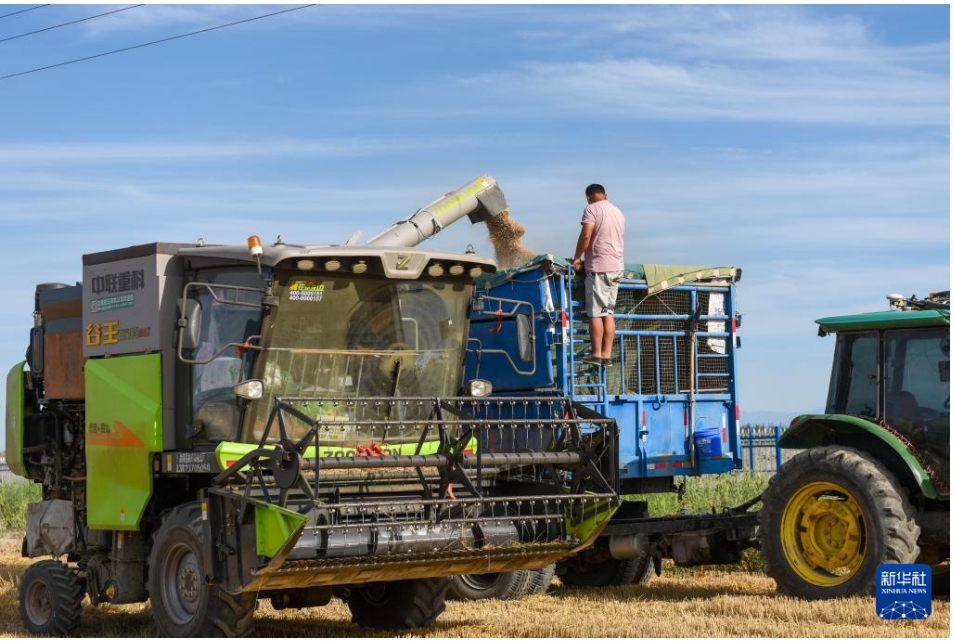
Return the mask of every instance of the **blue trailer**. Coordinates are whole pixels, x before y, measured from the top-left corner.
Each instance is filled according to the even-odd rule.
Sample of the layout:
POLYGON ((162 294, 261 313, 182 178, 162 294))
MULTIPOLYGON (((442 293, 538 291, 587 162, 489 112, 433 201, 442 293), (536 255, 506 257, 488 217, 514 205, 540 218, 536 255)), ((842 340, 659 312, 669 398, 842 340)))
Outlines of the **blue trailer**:
MULTIPOLYGON (((624 496, 676 491, 679 478, 727 472, 743 468, 736 354, 740 346, 738 331, 742 318, 736 307, 736 284, 742 273, 737 268, 627 264, 619 290, 612 364, 602 368, 580 360, 590 350, 590 333, 583 303, 583 278, 565 260, 544 254, 525 265, 483 276, 478 283, 473 302, 465 369, 466 379, 490 380, 494 394, 513 395, 569 396, 578 408, 615 420, 619 426, 618 469, 612 474, 624 496)), ((561 564, 557 570, 565 584, 606 585, 648 580, 659 569, 662 558, 672 558, 680 565, 738 561, 742 548, 754 545, 756 514, 748 511, 758 497, 744 505, 715 514, 649 518, 646 501, 626 501, 594 547, 561 564)))

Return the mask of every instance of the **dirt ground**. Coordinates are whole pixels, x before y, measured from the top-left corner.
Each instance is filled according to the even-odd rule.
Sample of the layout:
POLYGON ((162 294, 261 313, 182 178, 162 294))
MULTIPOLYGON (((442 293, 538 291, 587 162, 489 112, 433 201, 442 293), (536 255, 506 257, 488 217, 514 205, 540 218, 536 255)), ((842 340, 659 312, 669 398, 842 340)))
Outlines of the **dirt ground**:
MULTIPOLYGON (((873 598, 856 598, 825 602, 808 602, 774 595, 774 582, 765 576, 738 572, 701 571, 690 575, 656 577, 648 586, 596 589, 568 589, 554 582, 546 594, 509 602, 487 601, 472 603, 450 602, 434 628, 414 631, 405 637, 725 637, 949 637, 951 623, 949 601, 934 600, 932 617, 923 621, 884 621, 876 617, 873 598)), ((261 637, 343 637, 394 636, 353 626, 346 605, 335 599, 327 606, 305 610, 274 611, 265 600, 259 603, 254 634, 261 637)), ((152 637, 155 631, 148 605, 86 607, 77 637, 152 637)), ((19 558, 16 539, 0 540, 0 637, 21 637, 26 634, 18 614, 18 579, 31 561, 19 558)))

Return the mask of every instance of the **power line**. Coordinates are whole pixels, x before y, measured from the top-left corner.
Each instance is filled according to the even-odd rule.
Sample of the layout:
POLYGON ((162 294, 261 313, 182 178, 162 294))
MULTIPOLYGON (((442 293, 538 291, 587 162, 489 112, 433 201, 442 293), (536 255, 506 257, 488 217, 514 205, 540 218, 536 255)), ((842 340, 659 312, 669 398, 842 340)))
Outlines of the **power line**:
POLYGON ((45 7, 50 6, 49 4, 43 4, 39 5, 16 11, 2 15, 0 15, 0 19, 15 15, 24 13, 45 7))
POLYGON ((314 4, 306 4, 283 10, 278 11, 195 31, 110 51, 88 56, 11 74, 0 76, 0 81, 20 76, 103 57, 187 37, 222 29, 250 22, 315 6, 314 4))
POLYGON ((1 43, 36 34, 55 29, 83 22, 108 15, 125 11, 143 6, 142 4, 138 4, 122 8, 67 22, 25 33, 0 39, 1 43))

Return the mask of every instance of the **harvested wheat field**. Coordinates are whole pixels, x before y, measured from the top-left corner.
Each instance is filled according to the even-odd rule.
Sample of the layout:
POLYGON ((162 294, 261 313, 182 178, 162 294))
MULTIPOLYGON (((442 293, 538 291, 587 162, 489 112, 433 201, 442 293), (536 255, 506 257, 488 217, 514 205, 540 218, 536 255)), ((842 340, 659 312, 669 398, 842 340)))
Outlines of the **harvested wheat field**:
MULTIPOLYGON (((510 602, 485 601, 474 603, 449 602, 436 627, 404 635, 408 637, 753 637, 948 637, 950 628, 950 602, 935 601, 933 614, 927 621, 882 621, 875 615, 873 599, 851 599, 829 602, 804 602, 774 595, 774 583, 762 575, 739 572, 700 572, 673 577, 658 577, 648 586, 583 590, 563 588, 555 581, 547 594, 510 602)), ((338 637, 393 636, 351 625, 348 609, 335 599, 328 606, 306 610, 275 611, 266 601, 260 601, 254 634, 263 637, 338 637)), ((87 607, 77 637, 148 637, 156 635, 147 605, 87 607)), ((24 636, 17 610, 17 580, 29 563, 9 551, 0 557, 0 637, 24 636)))

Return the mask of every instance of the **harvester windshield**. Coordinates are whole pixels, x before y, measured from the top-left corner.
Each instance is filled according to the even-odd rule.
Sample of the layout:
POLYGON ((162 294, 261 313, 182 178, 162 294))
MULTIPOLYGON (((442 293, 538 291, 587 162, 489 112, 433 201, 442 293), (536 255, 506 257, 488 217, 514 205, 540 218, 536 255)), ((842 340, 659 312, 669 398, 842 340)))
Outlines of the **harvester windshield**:
MULTIPOLYGON (((263 380, 265 393, 247 418, 246 440, 261 438, 275 397, 339 398, 344 397, 436 397, 455 396, 460 388, 462 352, 472 285, 463 282, 401 281, 377 277, 334 276, 293 273, 279 279, 280 304, 266 317, 261 351, 252 375, 263 380)), ((302 411, 316 418, 335 421, 332 414, 315 402, 302 406, 302 411)), ((340 418, 385 419, 394 417, 373 415, 377 407, 387 407, 368 403, 365 416, 340 418)))

